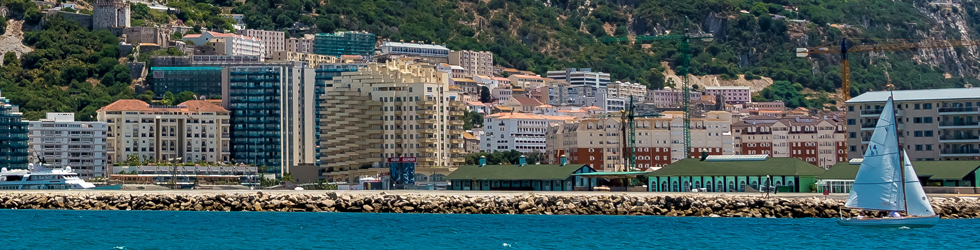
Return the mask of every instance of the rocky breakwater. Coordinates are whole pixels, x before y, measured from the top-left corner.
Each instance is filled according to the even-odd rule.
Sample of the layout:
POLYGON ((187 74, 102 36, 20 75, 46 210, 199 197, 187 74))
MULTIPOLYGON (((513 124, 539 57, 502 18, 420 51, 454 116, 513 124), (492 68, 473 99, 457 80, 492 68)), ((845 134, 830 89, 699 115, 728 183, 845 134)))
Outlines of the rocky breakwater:
MULTIPOLYGON (((392 194, 339 194, 330 192, 322 194, 267 194, 261 193, 197 194, 137 194, 115 193, 110 194, 88 193, 14 193, 0 193, 0 209, 57 209, 80 210, 160 210, 183 211, 252 211, 406 213, 496 214, 545 214, 596 215, 635 215, 798 218, 805 217, 833 218, 839 217, 843 201, 833 199, 813 198, 796 198, 792 199, 713 195, 669 196, 592 195, 545 195, 529 194, 514 196, 427 195, 415 194, 398 195, 392 194)), ((937 212, 945 218, 980 218, 980 203, 975 199, 954 198, 934 198, 932 202, 937 212)), ((844 217, 856 216, 860 212, 843 209, 844 217)), ((873 217, 881 214, 865 214, 873 217)))

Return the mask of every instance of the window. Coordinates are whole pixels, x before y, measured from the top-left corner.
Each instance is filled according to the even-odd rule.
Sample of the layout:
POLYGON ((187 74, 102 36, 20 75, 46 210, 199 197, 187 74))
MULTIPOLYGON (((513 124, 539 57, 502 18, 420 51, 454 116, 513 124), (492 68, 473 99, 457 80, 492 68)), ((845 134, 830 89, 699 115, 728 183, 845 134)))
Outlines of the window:
POLYGON ((850 151, 852 152, 856 152, 856 146, 850 146, 850 151))
POLYGON ((923 145, 915 145, 915 150, 918 151, 922 151, 923 149, 923 145))
POLYGON ((847 124, 850 125, 855 125, 856 123, 855 119, 848 119, 847 124))
POLYGON ((856 138, 856 132, 849 132, 849 138, 856 138))
POLYGON ((923 119, 923 123, 932 123, 933 121, 932 117, 924 117, 923 119))
POLYGON ((914 104, 914 109, 921 109, 920 106, 920 104, 914 104))
POLYGON ((849 112, 853 112, 854 110, 854 106, 848 106, 848 110, 849 112))
POLYGON ((928 131, 923 131, 923 137, 933 137, 933 132, 935 132, 930 130, 928 131))
POLYGON ((932 147, 934 145, 928 144, 926 145, 925 146, 925 150, 927 151, 931 151, 933 150, 932 147))
POLYGON ((922 123, 923 119, 920 117, 916 117, 912 120, 914 120, 914 123, 922 123))
POLYGON ((914 131, 914 137, 922 137, 923 135, 923 131, 914 131))

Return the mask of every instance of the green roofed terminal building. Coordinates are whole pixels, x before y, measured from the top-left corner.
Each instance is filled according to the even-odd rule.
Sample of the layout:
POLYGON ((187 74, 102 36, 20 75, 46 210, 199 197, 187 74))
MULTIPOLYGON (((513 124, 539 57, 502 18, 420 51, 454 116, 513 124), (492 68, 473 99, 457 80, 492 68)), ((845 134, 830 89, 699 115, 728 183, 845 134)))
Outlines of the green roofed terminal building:
MULTIPOLYGON (((976 194, 980 185, 980 161, 913 161, 913 167, 926 193, 943 193, 976 194)), ((836 164, 819 176, 816 185, 819 190, 829 189, 831 193, 849 193, 860 165, 863 160, 859 158, 836 164)))
POLYGON ((596 179, 575 175, 596 172, 590 166, 582 164, 569 164, 566 156, 562 157, 560 165, 532 165, 526 164, 525 158, 522 156, 518 165, 486 165, 486 158, 480 158, 480 165, 469 165, 461 166, 445 178, 451 183, 450 190, 523 190, 546 191, 589 191, 596 186, 596 179))
POLYGON ((769 157, 765 155, 718 155, 716 156, 706 156, 681 160, 655 171, 646 174, 648 181, 648 191, 655 192, 691 192, 693 188, 706 192, 750 192, 766 186, 775 186, 779 192, 810 192, 815 191, 811 185, 816 183, 817 178, 826 170, 796 158, 780 157, 769 157))

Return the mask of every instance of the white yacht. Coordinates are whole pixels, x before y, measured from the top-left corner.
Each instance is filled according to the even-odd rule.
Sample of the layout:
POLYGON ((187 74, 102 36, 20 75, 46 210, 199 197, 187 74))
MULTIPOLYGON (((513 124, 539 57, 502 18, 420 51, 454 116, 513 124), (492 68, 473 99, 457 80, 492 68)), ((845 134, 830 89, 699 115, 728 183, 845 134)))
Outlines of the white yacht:
POLYGON ((49 168, 40 164, 28 164, 28 170, 21 169, 9 170, 5 168, 0 169, 0 190, 42 190, 87 189, 95 188, 94 184, 88 183, 81 179, 76 172, 75 174, 70 167, 65 167, 61 169, 49 168))

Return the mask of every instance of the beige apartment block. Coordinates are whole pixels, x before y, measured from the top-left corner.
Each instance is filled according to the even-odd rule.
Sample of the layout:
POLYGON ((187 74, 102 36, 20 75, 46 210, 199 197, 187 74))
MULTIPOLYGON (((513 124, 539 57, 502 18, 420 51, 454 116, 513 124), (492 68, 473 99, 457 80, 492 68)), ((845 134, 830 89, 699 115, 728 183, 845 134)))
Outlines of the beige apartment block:
POLYGON ((437 71, 434 65, 393 60, 383 64, 372 64, 355 72, 344 72, 325 87, 325 113, 321 115, 321 131, 321 167, 328 168, 324 175, 327 179, 352 181, 360 175, 369 174, 363 170, 388 171, 382 167, 389 157, 415 157, 417 167, 449 167, 461 164, 465 155, 462 117, 467 107, 458 100, 457 92, 449 90, 449 74, 437 71), (365 140, 368 142, 351 144, 353 140, 365 140), (336 126, 348 126, 345 130, 336 126))
POLYGON ((239 31, 239 34, 252 37, 258 38, 261 42, 265 44, 265 55, 270 55, 277 51, 282 51, 286 50, 286 44, 285 33, 280 31, 259 30, 249 29, 239 31))
POLYGON ((334 63, 338 63, 338 58, 333 56, 313 54, 311 53, 303 53, 288 51, 277 51, 272 53, 272 61, 296 61, 305 62, 307 65, 307 67, 314 68, 321 64, 334 63))
POLYGON ((477 75, 489 76, 493 75, 493 54, 490 52, 482 51, 470 51, 451 51, 449 55, 449 64, 454 65, 458 65, 464 68, 464 77, 471 78, 477 75))
POLYGON ((849 158, 862 158, 879 117, 889 96, 894 95, 899 141, 912 161, 963 160, 973 160, 980 156, 980 88, 954 88, 948 89, 881 91, 865 93, 846 101, 847 137, 847 153, 849 158))
POLYGON ((181 158, 181 162, 194 162, 198 161, 213 162, 229 161, 229 111, 220 106, 204 100, 193 100, 172 106, 150 105, 140 100, 126 99, 117 101, 98 110, 97 120, 107 123, 108 164, 124 162, 131 154, 142 160, 166 161, 170 159, 181 158))
POLYGON ((315 53, 314 52, 313 48, 314 34, 306 34, 301 38, 290 38, 286 40, 285 52, 286 51, 311 54, 315 53))

